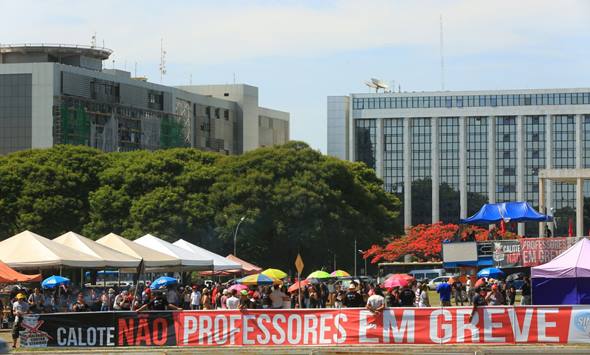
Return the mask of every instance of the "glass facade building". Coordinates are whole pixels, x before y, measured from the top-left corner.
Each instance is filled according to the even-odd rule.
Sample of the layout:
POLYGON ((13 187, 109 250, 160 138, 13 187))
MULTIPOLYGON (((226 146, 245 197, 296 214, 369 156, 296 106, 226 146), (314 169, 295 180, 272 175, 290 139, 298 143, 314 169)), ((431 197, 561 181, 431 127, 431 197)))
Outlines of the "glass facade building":
MULTIPOLYGON (((590 88, 576 89, 546 89, 464 92, 388 93, 351 94, 347 107, 349 114, 341 120, 356 133, 337 137, 328 135, 329 139, 351 143, 349 151, 335 154, 328 150, 328 154, 349 160, 363 161, 376 170, 387 191, 398 194, 404 205, 404 222, 406 226, 439 221, 453 222, 472 214, 480 207, 481 202, 526 201, 536 208, 539 204, 539 172, 544 169, 590 168, 590 88), (412 220, 415 209, 431 209, 431 221, 412 220), (420 199, 415 196, 414 191, 420 191, 420 199), (424 198, 432 200, 425 204, 424 198)), ((576 185, 551 182, 546 185, 547 212, 552 214, 567 227, 566 215, 576 208, 576 185)), ((518 232, 522 234, 537 233, 537 226, 530 228, 519 225, 518 232)), ((585 182, 585 195, 590 196, 590 182, 585 182)))

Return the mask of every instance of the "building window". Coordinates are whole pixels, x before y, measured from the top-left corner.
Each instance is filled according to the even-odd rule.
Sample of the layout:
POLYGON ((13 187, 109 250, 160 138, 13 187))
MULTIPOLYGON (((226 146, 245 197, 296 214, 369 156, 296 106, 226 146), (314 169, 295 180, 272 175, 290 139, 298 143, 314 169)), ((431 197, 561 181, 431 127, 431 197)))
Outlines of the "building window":
POLYGON ((229 120, 229 110, 224 110, 224 116, 225 120, 229 120))
POLYGON ((496 159, 496 180, 499 187, 497 194, 497 202, 512 201, 517 198, 510 186, 516 186, 516 174, 511 173, 516 170, 516 155, 511 153, 516 151, 516 125, 514 116, 496 116, 496 159), (504 173, 510 173, 508 175, 504 173))
POLYGON ((363 162, 375 170, 376 162, 375 163, 376 156, 375 154, 376 150, 376 119, 359 119, 355 121, 355 160, 358 161, 363 162))
POLYGON ((404 162, 403 157, 404 153, 403 118, 383 119, 383 138, 384 142, 383 151, 383 177, 385 190, 392 193, 402 194, 404 182, 403 176, 404 162))

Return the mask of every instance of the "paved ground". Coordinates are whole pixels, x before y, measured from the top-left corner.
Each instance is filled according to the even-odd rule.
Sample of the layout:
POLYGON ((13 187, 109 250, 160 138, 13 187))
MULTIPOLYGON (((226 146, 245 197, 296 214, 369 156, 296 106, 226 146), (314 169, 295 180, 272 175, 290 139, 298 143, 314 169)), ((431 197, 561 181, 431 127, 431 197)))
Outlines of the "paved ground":
MULTIPOLYGON (((393 345, 371 346, 309 347, 206 347, 193 348, 171 347, 134 347, 110 349, 98 348, 43 349, 17 349, 16 354, 99 354, 103 355, 114 354, 159 355, 167 354, 174 355, 199 353, 207 355, 211 354, 246 355, 261 354, 276 355, 282 354, 305 355, 329 355, 368 354, 385 355, 406 354, 435 355, 440 354, 449 355, 453 354, 462 355, 486 355, 551 354, 570 354, 574 355, 590 354, 590 344, 588 345, 574 345, 560 346, 550 345, 480 346, 460 346, 456 345, 436 346, 405 346, 393 345)), ((7 341, 11 345, 10 332, 0 330, 0 339, 7 341)))

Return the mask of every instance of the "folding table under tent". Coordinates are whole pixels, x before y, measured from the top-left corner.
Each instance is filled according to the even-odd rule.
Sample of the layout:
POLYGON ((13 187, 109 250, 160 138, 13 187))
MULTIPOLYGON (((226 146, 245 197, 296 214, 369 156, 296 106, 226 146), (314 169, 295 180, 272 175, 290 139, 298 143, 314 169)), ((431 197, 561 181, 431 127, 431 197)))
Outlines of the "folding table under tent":
POLYGON ((542 214, 537 211, 527 202, 505 202, 501 203, 485 204, 477 213, 472 216, 465 219, 461 219, 459 223, 466 224, 494 224, 502 221, 507 222, 548 222, 552 220, 552 217, 542 214))
POLYGON ((200 257, 204 259, 213 259, 213 271, 221 271, 241 269, 241 265, 235 262, 229 260, 222 256, 205 249, 186 241, 182 239, 180 239, 172 244, 179 247, 180 247, 192 253, 196 256, 200 257))
POLYGON ((532 291, 532 300, 534 305, 563 305, 590 304, 590 240, 584 238, 549 262, 531 269, 532 291))
POLYGON ((180 267, 169 271, 200 271, 213 270, 213 259, 209 257, 204 258, 178 246, 149 234, 147 234, 133 241, 135 243, 160 252, 176 258, 180 260, 180 267))

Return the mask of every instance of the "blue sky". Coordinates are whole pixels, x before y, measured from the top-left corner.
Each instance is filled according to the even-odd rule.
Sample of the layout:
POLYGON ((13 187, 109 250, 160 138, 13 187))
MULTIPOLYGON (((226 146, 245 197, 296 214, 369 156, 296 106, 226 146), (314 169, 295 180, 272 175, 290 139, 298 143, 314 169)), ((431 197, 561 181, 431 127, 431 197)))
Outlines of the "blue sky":
POLYGON ((404 91, 426 91, 440 89, 439 16, 443 16, 445 36, 446 90, 457 90, 563 87, 590 87, 590 1, 580 0, 546 1, 542 0, 372 1, 119 1, 0 1, 2 13, 14 15, 0 21, 0 43, 49 42, 88 44, 96 31, 98 43, 114 49, 115 67, 133 71, 134 63, 138 62, 138 75, 145 75, 157 83, 161 37, 167 52, 167 73, 163 83, 170 85, 188 84, 191 74, 193 84, 231 83, 235 72, 237 81, 259 86, 261 105, 291 112, 291 138, 308 142, 312 147, 326 151, 326 96, 369 91, 362 83, 372 77, 399 83, 404 91))

